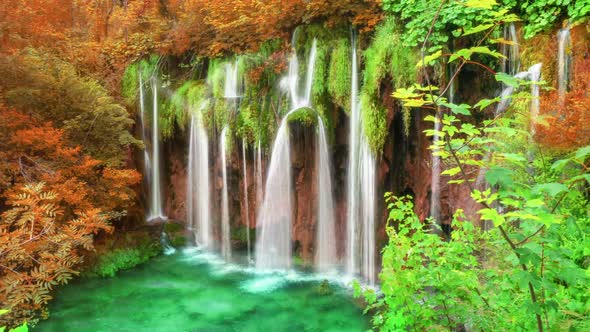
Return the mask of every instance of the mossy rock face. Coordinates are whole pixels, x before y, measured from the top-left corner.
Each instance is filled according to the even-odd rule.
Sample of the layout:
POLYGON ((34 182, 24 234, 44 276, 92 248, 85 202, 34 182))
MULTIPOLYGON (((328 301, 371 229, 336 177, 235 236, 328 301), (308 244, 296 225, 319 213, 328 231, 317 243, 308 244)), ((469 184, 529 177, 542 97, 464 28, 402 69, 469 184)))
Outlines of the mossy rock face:
POLYGON ((317 121, 317 117, 318 115, 317 111, 311 108, 307 107, 302 107, 292 112, 289 116, 287 120, 289 123, 293 122, 297 122, 302 124, 305 126, 312 126, 316 125, 317 121))
POLYGON ((375 154, 380 154, 387 136, 387 130, 386 119, 388 110, 382 104, 382 93, 380 87, 383 80, 392 80, 394 89, 408 86, 415 79, 416 73, 415 66, 419 58, 416 49, 402 46, 398 26, 394 17, 388 17, 378 26, 368 48, 363 53, 364 69, 362 73, 363 81, 360 93, 361 111, 364 129, 370 146, 375 154))

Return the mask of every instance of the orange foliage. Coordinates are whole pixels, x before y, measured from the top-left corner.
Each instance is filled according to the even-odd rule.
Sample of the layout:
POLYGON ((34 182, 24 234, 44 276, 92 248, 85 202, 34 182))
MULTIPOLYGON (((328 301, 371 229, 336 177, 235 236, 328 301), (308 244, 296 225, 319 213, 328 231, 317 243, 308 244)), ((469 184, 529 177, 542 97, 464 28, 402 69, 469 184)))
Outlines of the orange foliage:
POLYGON ((15 192, 9 195, 8 204, 14 206, 0 216, 0 304, 12 310, 6 315, 0 316, 0 325, 14 325, 23 320, 30 321, 32 315, 41 311, 51 298, 50 291, 56 286, 65 283, 78 273, 76 267, 82 260, 81 250, 93 250, 93 236, 101 231, 111 231, 112 229, 107 223, 107 216, 97 209, 86 210, 77 213, 76 218, 68 219, 64 217, 64 205, 60 204, 59 195, 55 192, 47 191, 43 183, 19 186, 15 192))
POLYGON ((558 93, 554 91, 541 99, 541 108, 546 124, 538 126, 536 140, 545 146, 563 150, 566 150, 590 144, 590 59, 579 59, 575 60, 574 75, 571 91, 566 94, 564 100, 560 100, 558 93))
POLYGON ((3 179, 11 179, 1 183, 3 191, 9 194, 16 188, 18 183, 37 182, 42 181, 46 183, 46 188, 51 191, 56 192, 67 205, 72 212, 87 210, 98 207, 107 211, 133 203, 134 194, 130 187, 140 182, 140 176, 137 171, 129 169, 104 168, 100 161, 83 154, 80 148, 72 145, 65 138, 62 130, 54 128, 50 123, 41 123, 24 114, 8 108, 0 104, 0 146, 2 153, 0 163, 0 170, 3 179))
MULTIPOLYGON (((328 26, 339 24, 353 24, 363 31, 371 30, 382 18, 379 0, 218 0, 130 0, 122 1, 100 0, 13 0, 11 4, 0 8, 0 38, 4 46, 0 52, 13 53, 25 47, 48 49, 87 72, 97 74, 107 80, 112 80, 111 75, 117 77, 129 63, 149 53, 181 54, 190 51, 199 55, 211 57, 230 52, 239 53, 256 50, 263 41, 275 38, 287 38, 297 25, 319 20, 326 21, 328 26)), ((113 89, 118 82, 108 82, 113 89)))

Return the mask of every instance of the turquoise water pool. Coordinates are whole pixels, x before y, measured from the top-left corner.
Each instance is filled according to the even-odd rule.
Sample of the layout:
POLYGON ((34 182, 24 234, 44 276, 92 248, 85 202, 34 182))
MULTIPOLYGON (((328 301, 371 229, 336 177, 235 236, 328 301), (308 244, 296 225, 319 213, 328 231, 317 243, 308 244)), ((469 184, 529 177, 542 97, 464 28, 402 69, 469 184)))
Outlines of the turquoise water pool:
POLYGON ((223 264, 214 257, 195 250, 186 250, 171 255, 158 257, 145 264, 107 279, 81 279, 59 289, 50 307, 50 318, 38 324, 33 331, 257 331, 366 331, 369 327, 368 319, 362 313, 362 308, 355 304, 348 290, 332 282, 328 286, 312 274, 288 273, 260 274, 236 265, 223 264))

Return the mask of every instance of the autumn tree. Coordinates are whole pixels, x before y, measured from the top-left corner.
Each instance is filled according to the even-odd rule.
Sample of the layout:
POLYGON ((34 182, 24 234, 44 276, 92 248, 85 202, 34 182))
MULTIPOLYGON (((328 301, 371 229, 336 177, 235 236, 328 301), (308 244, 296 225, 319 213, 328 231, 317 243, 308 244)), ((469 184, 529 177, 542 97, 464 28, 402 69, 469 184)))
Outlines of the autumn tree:
POLYGON ((0 326, 9 325, 17 325, 24 321, 30 321, 52 297, 50 293, 55 286, 65 283, 78 274, 77 267, 82 261, 81 250, 93 250, 93 236, 101 231, 111 231, 110 227, 107 223, 108 217, 96 209, 79 211, 74 219, 64 219, 63 205, 56 192, 46 191, 44 183, 21 185, 9 198, 9 204, 12 208, 3 213, 0 218, 0 302, 10 309, 9 313, 0 317, 0 326))

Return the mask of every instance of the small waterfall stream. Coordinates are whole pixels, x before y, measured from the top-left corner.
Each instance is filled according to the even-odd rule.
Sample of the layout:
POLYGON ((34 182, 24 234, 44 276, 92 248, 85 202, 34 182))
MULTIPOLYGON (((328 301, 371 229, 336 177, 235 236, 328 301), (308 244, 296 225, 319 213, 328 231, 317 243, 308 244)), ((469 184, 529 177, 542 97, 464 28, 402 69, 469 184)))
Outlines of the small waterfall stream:
POLYGON ((292 213, 293 206, 292 202, 291 165, 288 126, 288 116, 294 111, 290 111, 283 119, 278 130, 276 139, 273 145, 264 194, 264 199, 257 220, 256 253, 256 268, 260 270, 277 269, 287 269, 291 267, 291 235, 292 213))
POLYGON ((227 160, 227 150, 228 127, 226 126, 221 130, 220 144, 219 148, 221 161, 222 175, 222 184, 221 217, 221 253, 224 259, 227 261, 231 258, 230 226, 229 215, 227 169, 226 158, 227 160))
POLYGON ((242 145, 242 164, 243 168, 244 196, 245 217, 246 223, 247 249, 247 259, 249 265, 251 261, 251 251, 250 228, 249 204, 248 195, 248 183, 247 170, 246 147, 246 142, 243 138, 242 145))
POLYGON ((191 114, 191 119, 189 139, 189 153, 187 183, 187 222, 195 237, 195 241, 201 248, 213 248, 213 241, 212 228, 210 214, 210 197, 209 174, 209 154, 207 133, 203 125, 201 112, 197 114, 191 114))
MULTIPOLYGON (((140 66, 139 75, 139 93, 140 111, 141 133, 141 137, 144 144, 149 140, 146 134, 147 127, 145 117, 145 100, 144 85, 142 76, 141 67, 140 66)), ((144 172, 146 181, 149 187, 151 185, 151 181, 150 177, 151 173, 151 164, 147 145, 144 150, 144 172)))
POLYGON ((241 97, 239 94, 239 74, 238 70, 239 68, 237 59, 234 63, 227 63, 225 66, 226 76, 225 74, 224 89, 224 98, 231 99, 236 99, 241 97))
POLYGON ((255 152, 255 158, 256 190, 256 202, 257 206, 256 210, 258 214, 258 212, 262 204, 263 200, 263 175, 262 156, 262 152, 261 143, 259 140, 255 152))
POLYGON ((323 121, 318 115, 318 133, 316 151, 316 157, 318 180, 318 209, 317 232, 317 244, 315 260, 316 270, 324 272, 329 271, 335 268, 338 262, 336 252, 335 221, 331 174, 330 170, 331 166, 329 149, 323 121))
POLYGON ((501 52, 506 57, 501 60, 501 71, 510 75, 514 75, 519 72, 520 66, 520 59, 519 42, 518 37, 514 23, 509 24, 504 26, 503 37, 506 41, 510 42, 510 44, 505 43, 501 44, 501 52))
POLYGON ((540 88, 539 84, 535 84, 535 82, 539 82, 541 78, 541 74, 542 64, 538 63, 530 67, 528 71, 530 81, 534 83, 531 86, 531 94, 530 117, 530 129, 531 135, 533 138, 536 133, 536 120, 539 116, 540 102, 540 88))
POLYGON ((366 139, 362 125, 360 103, 358 99, 358 69, 356 43, 356 37, 353 33, 352 40, 352 72, 351 95, 351 108, 350 123, 347 198, 347 236, 346 269, 350 277, 359 274, 371 285, 375 282, 374 264, 375 256, 375 202, 376 198, 375 177, 375 159, 366 139))
POLYGON ((257 220, 256 269, 287 269, 291 267, 291 232, 293 205, 292 198, 292 186, 290 150, 290 144, 288 126, 288 117, 301 108, 311 106, 311 94, 316 54, 317 42, 314 38, 308 59, 308 63, 305 84, 303 93, 299 92, 299 64, 296 52, 290 57, 288 76, 283 81, 290 95, 291 109, 283 118, 280 125, 273 145, 264 194, 264 198, 257 220))
POLYGON ((571 71, 570 67, 571 65, 571 57, 570 53, 571 43, 570 31, 569 27, 559 30, 558 35, 558 76, 557 80, 558 84, 558 93, 560 101, 564 101, 563 100, 567 91, 570 79, 571 71))
POLYGON ((160 172, 160 167, 159 128, 158 124, 159 120, 158 118, 159 114, 158 109, 158 83, 156 77, 152 77, 153 110, 152 125, 151 131, 152 135, 152 142, 151 166, 150 168, 151 172, 150 187, 151 185, 150 196, 150 212, 148 216, 148 221, 155 220, 165 220, 166 218, 163 212, 160 172))

